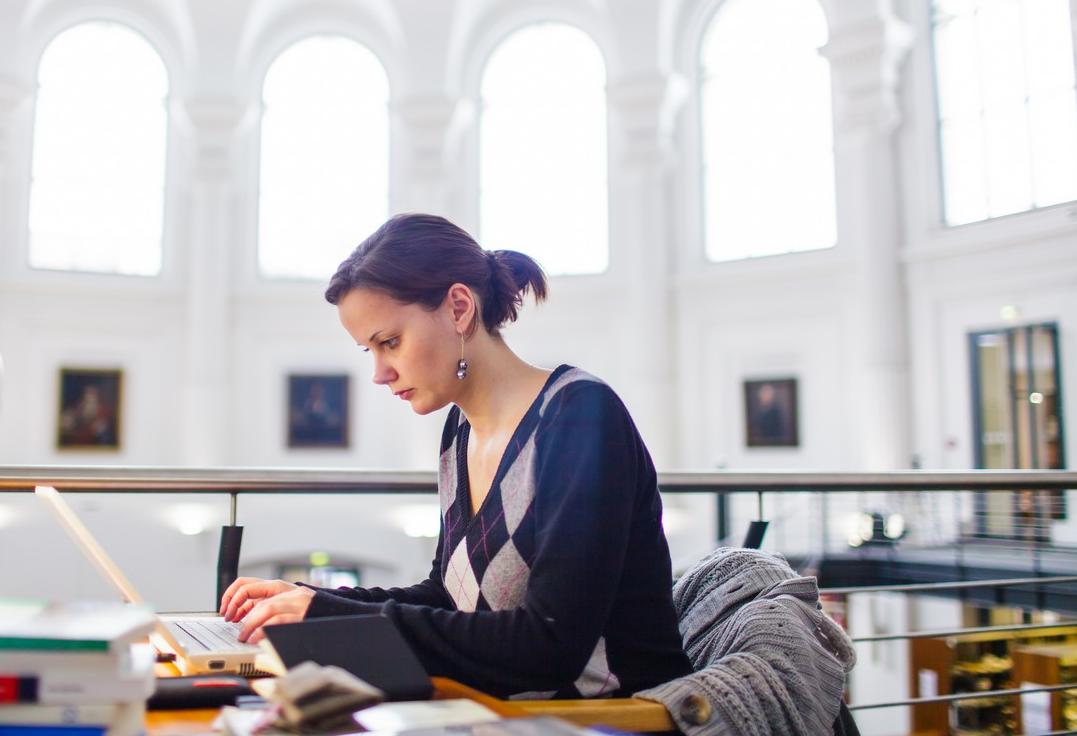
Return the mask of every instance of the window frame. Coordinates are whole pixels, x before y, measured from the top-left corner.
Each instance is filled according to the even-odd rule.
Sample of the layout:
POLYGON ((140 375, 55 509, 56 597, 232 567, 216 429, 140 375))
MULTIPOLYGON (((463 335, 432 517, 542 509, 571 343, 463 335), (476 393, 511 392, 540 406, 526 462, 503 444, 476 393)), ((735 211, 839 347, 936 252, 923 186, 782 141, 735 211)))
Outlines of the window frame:
MULTIPOLYGON (((939 91, 938 58, 935 37, 936 0, 929 0, 924 6, 920 20, 921 37, 926 41, 922 44, 927 60, 927 72, 929 77, 933 164, 934 177, 937 188, 933 215, 934 225, 950 231, 979 226, 989 226, 993 223, 1055 210, 1071 210, 1071 219, 1077 211, 1069 209, 1077 206, 1077 191, 1073 199, 1046 205, 1031 204, 1028 208, 1013 212, 996 215, 988 215, 980 219, 950 224, 947 217, 945 154, 942 133, 941 101, 939 91)), ((1070 1, 1071 34, 1073 38, 1071 53, 1077 77, 1077 7, 1070 1)), ((1034 194, 1034 178, 1030 172, 1030 186, 1034 194)), ((1027 113, 1029 101, 1026 95, 1024 106, 1027 113)), ((1077 98, 1077 79, 1075 77, 1074 94, 1077 98)), ((979 112, 982 120, 985 111, 981 108, 979 112)), ((988 163, 985 155, 983 162, 988 163)))
POLYGON ((178 173, 173 165, 176 159, 177 133, 174 106, 179 94, 180 75, 176 72, 182 55, 183 40, 168 32, 167 19, 147 17, 123 8, 112 8, 106 13, 91 7, 62 9, 68 12, 44 19, 40 25, 27 31, 28 40, 24 57, 26 103, 16 118, 11 132, 12 168, 12 207, 17 219, 11 232, 15 235, 14 249, 8 251, 15 257, 6 265, 14 278, 25 283, 63 282, 74 287, 138 290, 145 289, 154 294, 161 285, 178 288, 177 257, 174 246, 174 226, 178 173), (37 118, 40 64, 45 53, 60 34, 79 26, 94 23, 118 24, 144 40, 157 57, 166 75, 167 92, 162 101, 165 111, 160 248, 160 267, 155 274, 132 274, 109 271, 39 267, 31 265, 30 209, 33 182, 32 173, 37 118))
MULTIPOLYGON (((704 5, 691 24, 692 43, 687 45, 693 50, 688 66, 692 69, 691 86, 693 91, 689 113, 693 121, 691 146, 697 154, 698 165, 693 172, 698 231, 694 241, 698 243, 699 257, 708 268, 743 268, 745 264, 761 262, 769 264, 789 258, 806 259, 818 259, 826 263, 838 256, 830 255, 839 250, 841 243, 840 197, 838 175, 838 131, 834 114, 833 92, 830 103, 830 165, 832 169, 834 233, 833 243, 824 246, 738 256, 729 258, 714 258, 708 250, 708 198, 706 180, 709 167, 706 160, 706 139, 704 115, 704 92, 708 77, 708 70, 704 63, 704 52, 709 36, 728 0, 713 0, 704 5)), ((829 30, 830 22, 824 3, 817 0, 804 0, 815 4, 829 30)), ((824 59, 827 64, 829 85, 833 87, 833 74, 829 60, 824 59)))
POLYGON ((551 25, 567 27, 582 34, 594 46, 602 63, 604 79, 603 90, 603 102, 605 150, 604 192, 605 196, 605 267, 597 271, 571 272, 552 272, 550 278, 581 279, 600 278, 609 274, 614 266, 612 200, 611 114, 608 93, 610 74, 609 55, 594 34, 576 22, 559 16, 537 16, 512 24, 495 36, 491 36, 490 42, 481 54, 476 54, 477 68, 472 89, 476 113, 474 126, 473 145, 474 178, 473 182, 474 222, 473 232, 477 234, 477 241, 487 248, 481 226, 483 205, 482 161, 484 156, 482 141, 485 100, 482 93, 482 88, 490 62, 497 52, 518 33, 532 28, 551 25))
POLYGON ((386 120, 386 218, 394 212, 394 126, 392 118, 393 96, 393 79, 385 59, 376 47, 346 30, 326 29, 307 29, 299 33, 287 37, 273 46, 270 53, 265 54, 259 67, 254 92, 258 113, 250 148, 252 163, 250 170, 251 181, 250 224, 252 236, 252 249, 250 255, 250 264, 255 282, 261 285, 290 285, 306 291, 311 284, 320 284, 327 281, 330 276, 276 275, 264 272, 261 263, 261 219, 263 150, 263 130, 265 110, 264 93, 267 76, 275 64, 283 55, 306 41, 326 37, 346 40, 357 45, 372 56, 384 76, 386 84, 385 110, 386 120))

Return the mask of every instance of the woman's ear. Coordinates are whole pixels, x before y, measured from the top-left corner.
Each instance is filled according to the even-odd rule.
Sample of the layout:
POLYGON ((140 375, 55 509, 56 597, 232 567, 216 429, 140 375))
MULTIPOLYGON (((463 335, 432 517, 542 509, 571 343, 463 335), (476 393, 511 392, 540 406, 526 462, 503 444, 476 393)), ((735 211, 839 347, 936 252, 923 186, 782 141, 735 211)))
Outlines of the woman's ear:
POLYGON ((450 317, 458 333, 464 335, 469 335, 473 332, 478 316, 479 305, 476 296, 470 287, 465 284, 457 282, 450 286, 446 296, 446 304, 449 310, 450 317))

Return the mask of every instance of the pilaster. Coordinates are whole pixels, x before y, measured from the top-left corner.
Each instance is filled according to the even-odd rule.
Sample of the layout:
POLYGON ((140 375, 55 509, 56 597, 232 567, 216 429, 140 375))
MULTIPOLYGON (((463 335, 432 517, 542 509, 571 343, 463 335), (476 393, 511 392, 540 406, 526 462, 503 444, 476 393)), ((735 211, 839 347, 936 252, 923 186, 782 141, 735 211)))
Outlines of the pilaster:
POLYGON ((392 102, 391 114, 394 131, 394 154, 399 158, 393 165, 394 177, 391 200, 393 211, 421 211, 453 216, 455 202, 459 195, 458 187, 461 146, 465 131, 474 119, 474 108, 470 102, 445 96, 430 95, 409 97, 392 102))
POLYGON ((0 276, 17 257, 14 251, 20 241, 17 235, 17 209, 25 199, 26 192, 19 192, 15 172, 18 167, 18 158, 16 148, 20 122, 29 120, 27 110, 32 97, 30 89, 10 79, 0 77, 0 276))
POLYGON ((615 79, 608 87, 612 158, 619 176, 610 182, 611 222, 611 274, 625 285, 627 297, 623 329, 628 330, 623 344, 635 346, 626 353, 625 398, 658 466, 666 467, 676 459, 675 382, 675 331, 669 328, 675 318, 670 284, 674 211, 670 205, 670 181, 675 160, 674 119, 686 99, 686 85, 679 75, 655 72, 615 79))
POLYGON ((179 244, 186 268, 184 354, 182 370, 182 461, 189 465, 204 466, 227 465, 231 408, 229 389, 232 339, 231 298, 237 189, 236 152, 238 138, 255 117, 250 106, 237 100, 196 98, 181 102, 175 112, 190 157, 184 174, 189 184, 187 207, 189 242, 179 244))
POLYGON ((831 62, 835 116, 835 154, 839 247, 850 254, 853 264, 850 297, 855 309, 850 317, 853 333, 847 357, 853 382, 848 393, 852 400, 846 407, 846 433, 853 443, 847 462, 849 469, 881 470, 905 468, 911 463, 909 360, 904 274, 900 258, 902 236, 896 131, 901 122, 898 96, 901 66, 914 38, 911 28, 893 14, 891 1, 833 0, 829 3, 830 41, 822 52, 831 62))

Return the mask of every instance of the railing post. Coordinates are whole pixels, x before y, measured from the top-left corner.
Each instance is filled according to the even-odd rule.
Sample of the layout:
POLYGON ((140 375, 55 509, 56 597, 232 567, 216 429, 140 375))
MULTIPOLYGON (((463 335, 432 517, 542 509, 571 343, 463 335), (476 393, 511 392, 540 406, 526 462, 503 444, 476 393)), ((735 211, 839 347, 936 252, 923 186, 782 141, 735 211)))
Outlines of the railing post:
POLYGON ((229 525, 222 526, 217 567, 217 584, 216 599, 213 610, 218 608, 224 592, 227 588, 238 576, 238 564, 244 527, 236 525, 237 515, 237 502, 238 492, 233 490, 230 494, 230 508, 229 525))

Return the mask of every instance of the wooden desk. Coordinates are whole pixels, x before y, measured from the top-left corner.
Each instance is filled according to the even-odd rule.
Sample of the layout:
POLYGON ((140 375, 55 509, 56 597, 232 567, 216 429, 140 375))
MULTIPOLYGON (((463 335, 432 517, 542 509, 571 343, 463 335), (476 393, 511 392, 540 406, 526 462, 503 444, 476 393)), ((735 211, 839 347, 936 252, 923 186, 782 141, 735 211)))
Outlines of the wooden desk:
POLYGON ((449 679, 434 677, 435 698, 468 698, 476 701, 505 717, 554 716, 581 726, 605 725, 621 730, 635 732, 650 732, 675 731, 677 727, 666 708, 657 702, 633 698, 559 700, 501 700, 449 679))
MULTIPOLYGON (((676 727, 664 706, 655 702, 631 698, 595 700, 554 700, 509 701, 499 699, 447 678, 434 677, 435 699, 471 699, 489 708, 503 717, 556 716, 581 726, 605 725, 622 730, 640 732, 675 731, 676 727)), ((148 711, 146 720, 147 736, 189 736, 207 733, 219 713, 219 709, 198 709, 200 710, 148 711)), ((158 676, 174 676, 178 673, 172 665, 157 665, 158 676)))

